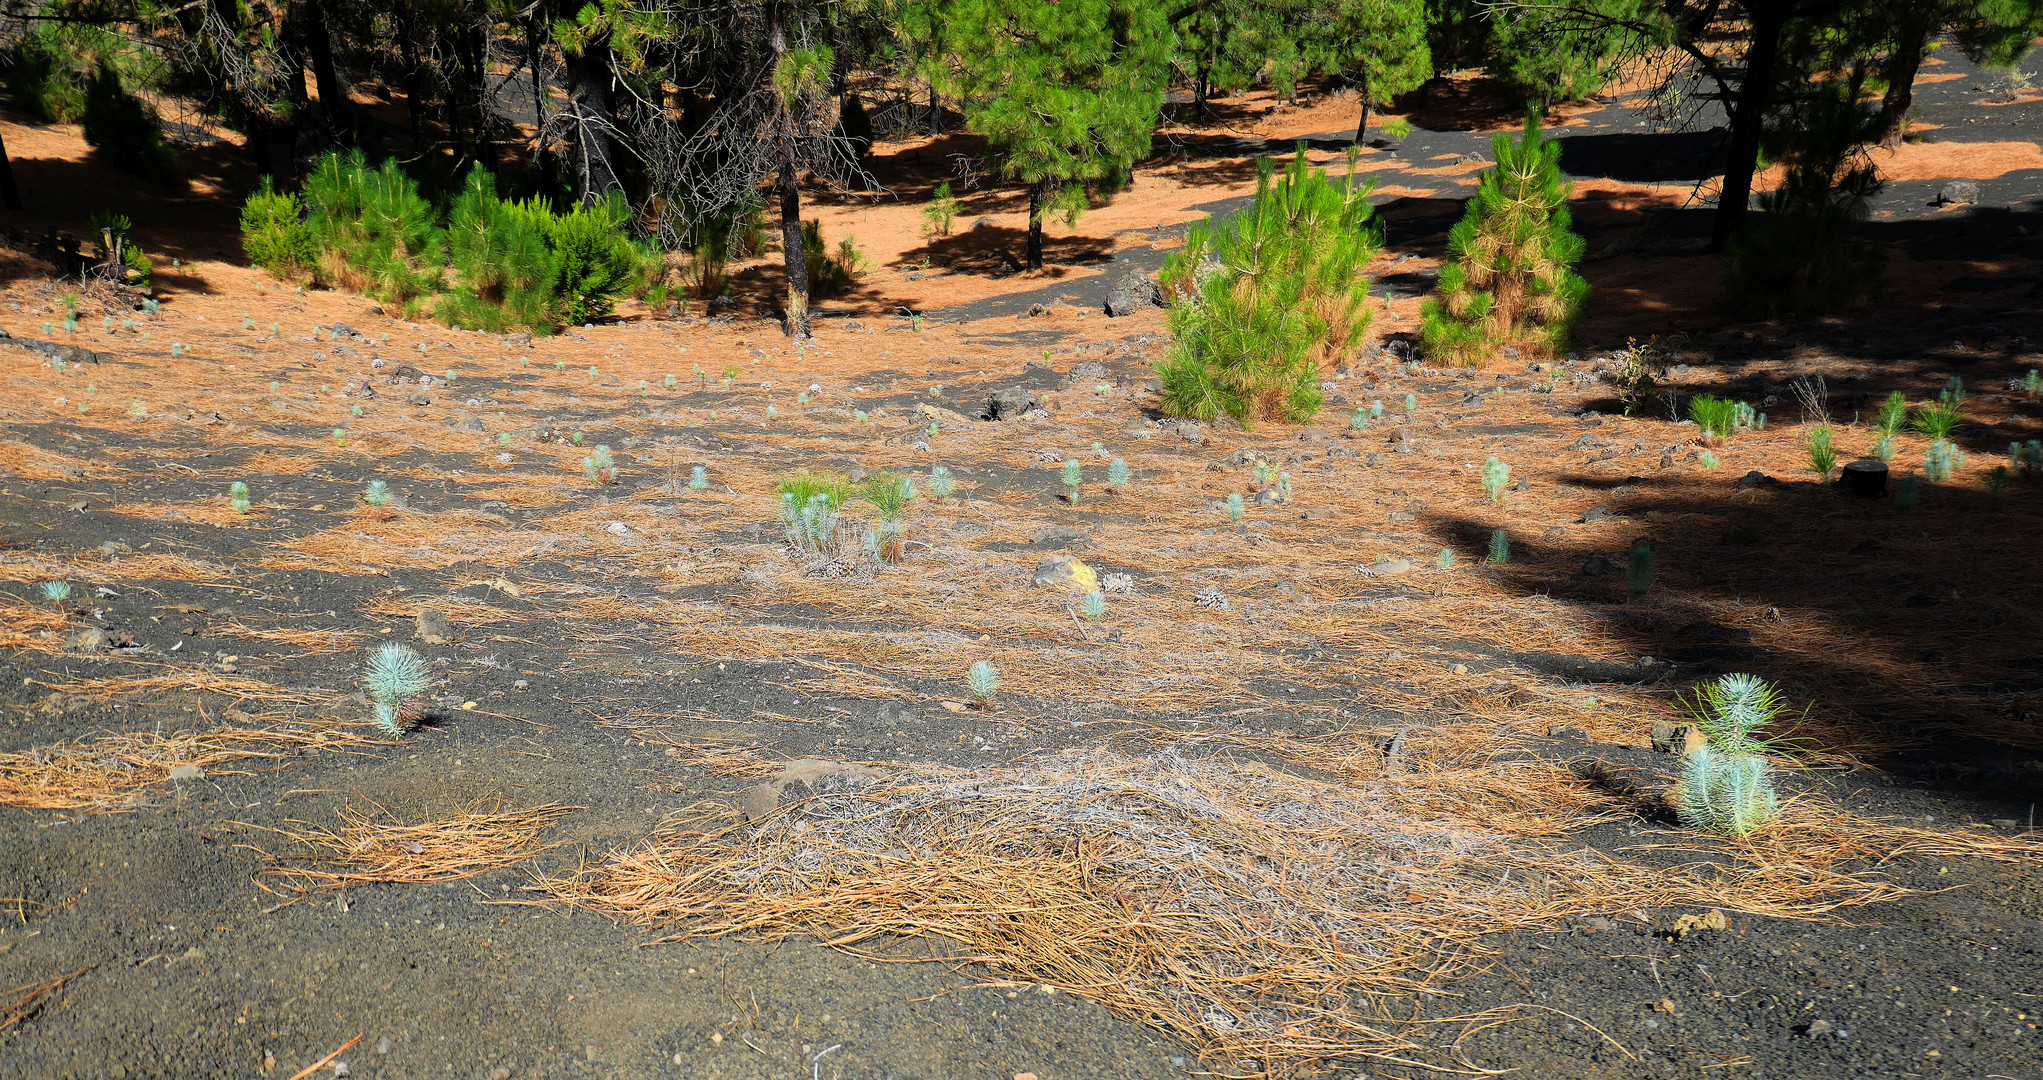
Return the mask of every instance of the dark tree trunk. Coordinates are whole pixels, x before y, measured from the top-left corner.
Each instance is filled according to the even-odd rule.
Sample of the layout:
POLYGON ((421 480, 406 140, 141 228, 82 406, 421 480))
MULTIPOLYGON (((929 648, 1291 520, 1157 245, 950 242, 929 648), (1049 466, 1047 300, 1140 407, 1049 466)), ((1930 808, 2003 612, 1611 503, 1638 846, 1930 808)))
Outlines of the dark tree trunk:
POLYGON ((1749 4, 1751 43, 1738 93, 1730 104, 1730 136, 1724 181, 1714 222, 1711 248, 1718 251, 1741 228, 1747 216, 1759 153, 1765 113, 1769 105, 1779 57, 1781 38, 1793 3, 1786 1, 1749 4))
POLYGON ((11 166, 11 161, 5 147, 4 140, 0 140, 0 203, 6 210, 19 211, 24 209, 11 166))
POLYGON ((1900 145, 1906 130, 1908 112, 1912 104, 1912 86, 1921 65, 1931 27, 1928 21, 1912 9, 1898 29, 1896 46, 1884 73, 1888 81, 1888 88, 1883 98, 1880 117, 1882 127, 1880 139, 1881 144, 1890 148, 1900 145))
POLYGON ((546 137, 545 95, 543 69, 543 40, 540 20, 537 16, 526 19, 525 36, 531 75, 531 83, 535 117, 535 135, 534 158, 542 173, 551 173, 551 158, 546 137))
POLYGON ((614 120, 608 88, 610 51, 606 39, 588 42, 579 55, 564 55, 564 74, 577 161, 576 188, 578 199, 585 203, 600 202, 612 191, 621 189, 616 163, 618 153, 614 139, 614 120))
POLYGON ((424 78, 421 63, 417 53, 415 36, 418 31, 418 24, 410 4, 398 4, 396 8, 396 36, 403 72, 400 85, 405 97, 407 122, 413 155, 417 156, 425 152, 426 140, 424 125, 424 78))
POLYGON ((1045 179, 1030 186, 1029 215, 1024 268, 1031 271, 1043 269, 1043 217, 1046 205, 1054 191, 1054 181, 1045 179))
POLYGON ((1359 146, 1364 140, 1367 122, 1371 111, 1372 102, 1368 85, 1365 81, 1360 87, 1360 95, 1361 109, 1353 142, 1359 146))
POLYGON ((928 106, 928 120, 929 132, 932 137, 942 135, 942 113, 936 88, 933 82, 929 85, 928 106))
POLYGON ((775 187, 780 203, 782 241, 788 285, 786 332, 796 338, 806 337, 809 330, 809 306, 811 299, 811 285, 808 278, 803 243, 799 187, 796 166, 785 158, 776 176, 775 187))
POLYGON ((1194 85, 1194 98, 1195 114, 1202 118, 1208 115, 1208 105, 1210 98, 1210 69, 1202 64, 1196 75, 1194 85))
POLYGON ((464 95, 472 105, 470 126, 473 157, 476 162, 493 167, 495 162, 490 143, 490 113, 487 98, 487 78, 485 70, 485 25, 457 28, 455 41, 456 53, 464 80, 464 95))
POLYGON ((335 63, 331 32, 320 0, 306 0, 302 23, 302 31, 322 110, 330 137, 341 143, 349 142, 349 103, 335 63))

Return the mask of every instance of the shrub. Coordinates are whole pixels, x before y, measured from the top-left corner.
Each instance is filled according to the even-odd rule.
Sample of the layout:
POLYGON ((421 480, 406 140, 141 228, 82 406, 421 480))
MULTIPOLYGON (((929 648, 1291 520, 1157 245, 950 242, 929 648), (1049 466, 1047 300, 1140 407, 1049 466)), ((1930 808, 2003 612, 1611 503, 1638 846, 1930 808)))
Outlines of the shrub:
POLYGON ((1914 429, 1924 436, 1938 440, 1948 439, 1957 426, 1963 421, 1962 409, 1956 401, 1941 398, 1937 401, 1927 403, 1916 410, 1912 422, 1914 429))
POLYGON ((552 220, 550 211, 539 210, 543 217, 498 198, 494 177, 479 165, 472 169, 451 210, 447 231, 448 253, 459 279, 453 292, 441 300, 437 312, 442 321, 498 333, 517 326, 549 333, 559 312, 555 301, 560 272, 544 226, 552 220))
POLYGON ((412 310, 417 300, 437 288, 446 247, 432 208, 394 159, 386 159, 379 169, 371 170, 361 149, 344 154, 330 153, 321 158, 303 189, 308 212, 307 225, 318 251, 317 274, 322 284, 342 286, 412 310))
POLYGON ((953 196, 950 183, 946 181, 938 184, 932 193, 930 202, 920 209, 920 213, 924 220, 922 231, 924 237, 950 237, 959 208, 957 199, 953 196))
POLYGON ((868 478, 864 484, 862 494, 866 501, 872 505, 883 522, 892 523, 901 519, 914 495, 913 485, 908 477, 893 472, 883 471, 868 478))
POLYGON ((1492 530, 1488 543, 1487 558, 1490 563, 1500 565, 1508 563, 1510 556, 1510 544, 1507 531, 1501 528, 1492 530))
POLYGON ((804 501, 791 492, 783 491, 781 515, 791 548, 798 553, 811 553, 828 556, 835 556, 841 548, 838 510, 826 492, 818 492, 804 501))
POLYGON ((1811 469, 1819 474, 1820 481, 1828 483, 1830 471, 1835 467, 1838 455, 1834 445, 1832 429, 1827 426, 1819 426, 1808 433, 1806 440, 1806 448, 1811 469))
POLYGON ((1708 395, 1699 395, 1689 400, 1688 415, 1711 441, 1728 439, 1737 429, 1738 411, 1737 402, 1708 395))
POLYGON ((80 120, 86 142, 114 168, 148 180, 167 183, 176 179, 178 172, 176 150, 164 137, 161 121, 153 108, 126 90, 119 75, 103 61, 85 86, 80 120))
POLYGON ((1352 350, 1369 327, 1368 283, 1360 271, 1380 245, 1367 198, 1374 184, 1357 180, 1352 154, 1347 181, 1337 184, 1307 161, 1302 145, 1280 178, 1271 159, 1260 159, 1258 188, 1252 204, 1220 221, 1208 219, 1191 227, 1184 248, 1170 257, 1160 276, 1176 299, 1167 318, 1175 340, 1160 369, 1165 413, 1209 421, 1225 413, 1248 427, 1266 417, 1301 423, 1316 415, 1324 400, 1319 385, 1322 366, 1352 350))
POLYGON ((1452 229, 1436 295, 1423 304, 1422 342, 1429 357, 1466 367, 1483 363, 1504 347, 1516 346, 1547 354, 1562 352, 1588 293, 1588 285, 1573 269, 1583 253, 1583 241, 1572 232, 1566 202, 1571 188, 1560 180, 1558 144, 1543 139, 1536 117, 1528 117, 1522 137, 1514 143, 1509 135, 1499 135, 1493 143, 1498 165, 1484 174, 1463 219, 1452 229))
POLYGON ((310 230, 303 220, 303 204, 295 193, 277 192, 270 177, 264 176, 245 202, 240 217, 243 249, 251 263, 279 280, 305 280, 313 275, 318 253, 310 230))
POLYGON ((656 253, 649 252, 628 237, 631 210, 620 193, 613 192, 603 204, 578 204, 570 213, 554 214, 533 198, 520 207, 545 233, 558 265, 558 310, 569 324, 582 324, 613 312, 616 299, 650 283, 660 260, 656 253))
POLYGON ((1872 163, 1864 159, 1863 147, 1878 137, 1880 126, 1875 110, 1855 99, 1856 87, 1832 83, 1793 115, 1794 130, 1777 140, 1776 157, 1789 163, 1782 185, 1758 197, 1763 217, 1727 242, 1722 263, 1724 284, 1734 307, 1749 317, 1772 317, 1789 311, 1813 315, 1862 305, 1876 288, 1884 262, 1880 251, 1850 237, 1857 224, 1869 214, 1870 200, 1883 186, 1872 163))

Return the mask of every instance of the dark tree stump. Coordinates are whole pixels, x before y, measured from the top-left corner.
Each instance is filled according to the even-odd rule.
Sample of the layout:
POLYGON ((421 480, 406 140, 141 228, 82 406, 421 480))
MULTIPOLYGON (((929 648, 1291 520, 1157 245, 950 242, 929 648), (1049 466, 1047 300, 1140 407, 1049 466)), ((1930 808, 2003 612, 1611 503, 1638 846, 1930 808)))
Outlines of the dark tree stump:
POLYGON ((1876 459, 1867 458, 1853 461, 1843 467, 1841 481, 1843 490, 1852 495, 1870 498, 1883 497, 1886 493, 1889 471, 1887 464, 1876 459))

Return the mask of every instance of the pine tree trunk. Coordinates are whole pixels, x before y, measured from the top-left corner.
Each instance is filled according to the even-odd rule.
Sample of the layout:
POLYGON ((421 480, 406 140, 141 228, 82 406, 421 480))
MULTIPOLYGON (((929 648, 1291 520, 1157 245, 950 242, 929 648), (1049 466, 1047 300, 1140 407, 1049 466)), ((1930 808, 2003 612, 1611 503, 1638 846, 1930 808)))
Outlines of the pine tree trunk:
POLYGON ((1361 110, 1354 139, 1356 145, 1362 144, 1364 140, 1367 122, 1370 114, 1372 102, 1368 85, 1365 80, 1360 86, 1360 92, 1361 110))
POLYGON ((551 174, 551 157, 546 137, 545 95, 543 69, 543 43, 541 23, 536 15, 526 20, 525 33, 535 117, 534 158, 543 174, 551 174))
POLYGON ((1045 179, 1030 186, 1029 215, 1024 265, 1025 270, 1033 271, 1043 269, 1043 248, 1042 219, 1044 208, 1051 194, 1053 181, 1045 179))
POLYGON ((417 53, 415 39, 418 23, 410 4, 400 4, 395 7, 396 23, 396 37, 403 68, 401 87, 405 97, 407 122, 413 153, 421 156, 426 150, 424 110, 424 78, 422 66, 417 53))
POLYGON ((1746 221, 1759 154, 1765 110, 1769 107, 1783 32, 1793 0, 1776 0, 1770 3, 1749 4, 1751 42, 1739 91, 1730 105, 1730 138, 1724 180, 1713 225, 1711 248, 1719 251, 1746 221))
POLYGON ((788 335, 799 339, 808 336, 810 323, 809 310, 811 287, 807 274, 800 213, 800 197, 795 164, 784 157, 776 178, 775 186, 780 202, 782 244, 788 284, 785 330, 788 335))
POLYGON ((340 82, 333 55, 332 38, 320 0, 307 0, 303 13, 302 30, 320 101, 320 106, 331 136, 339 142, 347 143, 349 103, 340 82))
POLYGON ((564 53, 564 78, 577 159, 576 192, 578 200, 584 203, 600 202, 612 191, 621 189, 616 166, 617 152, 613 136, 614 120, 608 89, 610 52, 606 41, 590 41, 578 55, 564 53))
POLYGON ((1880 117, 1882 128, 1879 142, 1884 146, 1892 148, 1900 144, 1906 130, 1908 112, 1912 104, 1912 86, 1917 76, 1924 54, 1930 29, 1929 20, 1910 7, 1904 23, 1898 30, 1896 46, 1884 73, 1888 81, 1888 88, 1883 98, 1880 117))
POLYGON ((928 98, 928 118, 929 132, 932 137, 942 135, 942 115, 937 92, 934 82, 930 82, 928 98))

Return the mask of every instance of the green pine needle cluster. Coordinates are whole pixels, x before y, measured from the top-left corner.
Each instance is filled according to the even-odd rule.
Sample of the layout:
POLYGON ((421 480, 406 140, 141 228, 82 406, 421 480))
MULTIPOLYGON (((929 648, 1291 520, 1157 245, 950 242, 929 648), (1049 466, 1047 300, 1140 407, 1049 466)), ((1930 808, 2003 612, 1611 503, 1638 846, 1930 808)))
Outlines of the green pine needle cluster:
POLYGON ((1781 694, 1776 686, 1756 676, 1736 672, 1698 686, 1684 705, 1707 744, 1689 754, 1682 784, 1676 789, 1677 813, 1690 828, 1740 837, 1775 819, 1779 806, 1764 755, 1775 744, 1760 733, 1776 722, 1782 710, 1781 694))
POLYGON ((1296 423, 1311 419, 1322 408, 1321 368, 1357 347, 1369 325, 1368 282, 1360 272, 1381 245, 1368 197, 1374 185, 1351 172, 1339 183, 1309 163, 1302 144, 1280 176, 1272 159, 1259 159, 1258 190, 1251 204, 1221 220, 1208 219, 1190 227, 1185 245, 1167 260, 1159 279, 1174 301, 1167 319, 1175 341, 1159 371, 1165 413, 1209 422, 1224 414, 1249 427, 1264 418, 1296 423))
POLYGON ((1579 316, 1590 287, 1573 269, 1583 254, 1583 241, 1573 233, 1566 203, 1572 188, 1561 181, 1559 145, 1543 138, 1536 116, 1528 118, 1521 138, 1498 135, 1493 144, 1498 164, 1484 174, 1462 220, 1452 229, 1437 293, 1423 304, 1422 344, 1428 359, 1458 366, 1481 365, 1509 346, 1549 355, 1564 351, 1572 326, 1579 316))
POLYGON ((967 670, 966 679, 967 687, 973 696, 983 705, 990 705, 1000 686, 999 670, 989 661, 981 659, 973 662, 967 670))
POLYGON ((398 642, 384 642, 369 654, 363 677, 363 687, 373 706, 376 724, 388 735, 402 735, 410 721, 408 706, 426 690, 431 674, 419 654, 408 646, 398 642))

